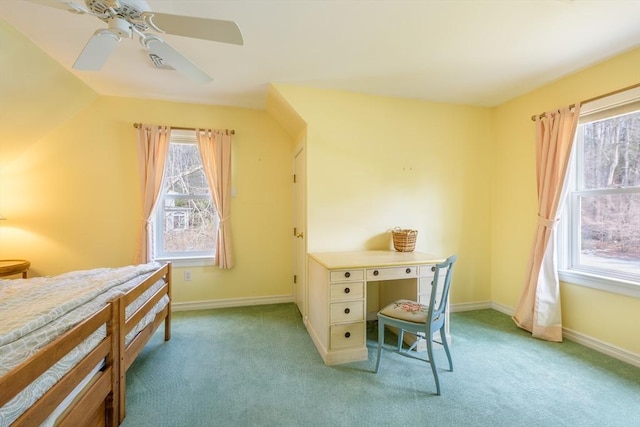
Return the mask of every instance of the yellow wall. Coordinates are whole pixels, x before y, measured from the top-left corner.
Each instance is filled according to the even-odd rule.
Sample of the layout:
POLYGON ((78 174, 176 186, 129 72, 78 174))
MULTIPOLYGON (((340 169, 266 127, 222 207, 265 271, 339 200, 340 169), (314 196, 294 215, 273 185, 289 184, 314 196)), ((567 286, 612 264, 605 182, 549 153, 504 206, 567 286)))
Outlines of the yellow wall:
POLYGON ((283 85, 273 85, 308 125, 307 136, 307 244, 309 252, 370 249, 386 249, 391 247, 391 229, 396 226, 419 229, 416 250, 445 256, 455 253, 459 255, 456 284, 452 289, 452 303, 488 301, 490 296, 489 280, 490 198, 490 109, 460 106, 283 85))
MULTIPOLYGON (((291 295, 292 148, 306 132, 308 165, 308 243, 310 251, 390 248, 390 229, 395 226, 419 229, 418 250, 440 254, 457 253, 460 257, 451 301, 456 304, 492 301, 513 309, 520 292, 535 222, 536 201, 532 114, 605 93, 640 81, 640 50, 629 52, 492 109, 461 106, 280 85, 275 85, 271 94, 277 105, 267 112, 243 109, 98 96, 0 19, 0 213, 9 219, 0 223, 0 258, 27 258, 33 262, 32 274, 44 275, 82 268, 129 264, 133 258, 139 212, 137 165, 133 122, 142 122, 235 129, 233 186, 238 190, 232 205, 237 266, 226 272, 212 267, 191 268, 194 281, 183 283, 181 270, 176 268, 174 298, 178 302, 291 295), (277 121, 291 123, 286 132, 277 121)), ((640 301, 572 285, 562 284, 564 326, 575 331, 640 354, 640 301)))
POLYGON ((268 92, 266 103, 266 110, 268 114, 278 121, 292 138, 292 139, 298 143, 302 141, 306 138, 307 124, 274 87, 270 85, 268 92))
POLYGON ((256 110, 98 96, 0 20, 0 44, 4 55, 0 77, 0 130, 0 213, 9 219, 0 223, 0 258, 25 258, 32 262, 31 275, 49 275, 77 269, 130 264, 133 260, 140 216, 140 205, 135 122, 158 123, 189 127, 233 128, 236 132, 233 143, 233 185, 237 194, 232 203, 236 266, 231 271, 210 267, 191 268, 193 281, 183 282, 180 268, 175 269, 173 295, 176 302, 292 295, 292 249, 290 233, 292 218, 292 140, 280 125, 265 112, 256 110), (28 68, 24 64, 38 64, 28 68))
MULTIPOLYGON (((524 273, 535 228, 537 208, 535 177, 534 124, 530 119, 532 115, 601 95, 640 82, 640 49, 636 49, 512 100, 495 109, 493 113, 493 130, 494 134, 492 178, 491 227, 492 231, 491 266, 492 300, 507 307, 515 308, 524 280, 524 273)), ((640 353, 640 300, 563 283, 561 287, 563 326, 580 333, 636 353, 640 353)))

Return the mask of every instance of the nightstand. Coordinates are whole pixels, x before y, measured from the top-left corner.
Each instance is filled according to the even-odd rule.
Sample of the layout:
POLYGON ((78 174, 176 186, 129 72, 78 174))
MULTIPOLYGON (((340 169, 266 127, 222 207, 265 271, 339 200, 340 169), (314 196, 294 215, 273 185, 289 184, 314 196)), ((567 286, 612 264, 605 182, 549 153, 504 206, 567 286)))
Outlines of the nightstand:
POLYGON ((0 277, 9 276, 11 275, 22 274, 22 278, 27 278, 27 271, 30 266, 30 262, 26 260, 0 260, 0 277))

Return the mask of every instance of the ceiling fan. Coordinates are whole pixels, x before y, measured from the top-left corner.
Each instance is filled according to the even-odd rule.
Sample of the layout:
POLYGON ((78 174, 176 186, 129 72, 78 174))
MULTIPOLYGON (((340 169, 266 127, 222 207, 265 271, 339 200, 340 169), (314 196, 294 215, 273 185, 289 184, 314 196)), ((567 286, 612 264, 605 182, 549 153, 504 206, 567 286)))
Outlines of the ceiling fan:
POLYGON ((222 20, 185 16, 153 12, 145 0, 84 0, 84 5, 64 0, 27 0, 34 3, 42 4, 78 14, 86 14, 95 16, 108 24, 108 28, 98 29, 90 39, 73 65, 73 69, 97 71, 101 69, 119 41, 123 38, 132 38, 137 35, 140 42, 147 51, 155 66, 159 68, 173 68, 197 83, 206 83, 212 80, 209 75, 155 34, 147 33, 150 31, 239 45, 243 45, 243 37, 235 22, 222 20))

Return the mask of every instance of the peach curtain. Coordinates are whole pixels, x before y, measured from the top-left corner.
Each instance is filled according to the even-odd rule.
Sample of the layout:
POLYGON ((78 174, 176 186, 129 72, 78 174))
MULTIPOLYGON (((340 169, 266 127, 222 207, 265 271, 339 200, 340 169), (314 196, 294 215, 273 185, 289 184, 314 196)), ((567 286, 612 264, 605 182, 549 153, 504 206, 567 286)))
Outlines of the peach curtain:
POLYGON ((159 194, 162 182, 164 167, 169 145, 171 128, 163 126, 138 125, 138 155, 142 202, 141 229, 135 261, 141 263, 151 261, 151 240, 153 236, 150 219, 159 194))
POLYGON ((205 173, 212 195, 213 202, 219 216, 219 225, 216 243, 216 251, 215 264, 222 269, 231 269, 234 264, 232 238, 230 218, 231 192, 231 135, 226 132, 220 131, 197 129, 196 132, 198 144, 202 159, 205 173))
POLYGON ((566 178, 579 116, 580 105, 576 104, 574 108, 567 107, 536 118, 536 167, 538 200, 537 225, 525 279, 525 284, 512 318, 518 326, 531 332, 533 337, 558 342, 562 342, 562 326, 559 281, 557 267, 555 241, 556 225, 559 219, 559 211, 566 197, 566 178))

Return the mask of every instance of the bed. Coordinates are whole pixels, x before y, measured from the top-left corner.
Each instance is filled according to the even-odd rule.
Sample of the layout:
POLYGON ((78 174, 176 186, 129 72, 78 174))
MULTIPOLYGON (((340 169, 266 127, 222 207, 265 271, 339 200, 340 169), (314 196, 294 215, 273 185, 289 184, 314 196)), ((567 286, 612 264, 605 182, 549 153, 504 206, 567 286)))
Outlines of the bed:
POLYGON ((126 372, 151 336, 164 323, 164 340, 170 340, 171 303, 170 298, 171 264, 148 263, 136 266, 87 270, 68 273, 53 277, 9 280, 0 280, 0 425, 95 425, 118 426, 126 415, 125 404, 126 372))

